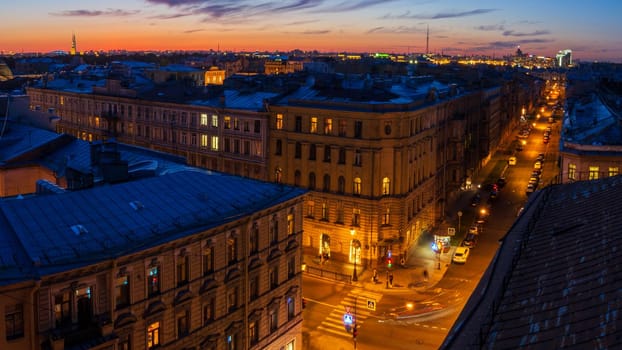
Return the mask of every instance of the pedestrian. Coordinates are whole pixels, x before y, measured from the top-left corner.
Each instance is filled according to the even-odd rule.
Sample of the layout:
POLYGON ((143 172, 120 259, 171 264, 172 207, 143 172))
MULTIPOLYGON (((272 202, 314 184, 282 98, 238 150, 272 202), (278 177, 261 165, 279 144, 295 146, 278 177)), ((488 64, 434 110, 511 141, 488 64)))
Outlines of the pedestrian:
POLYGON ((423 271, 423 273, 424 281, 427 282, 429 278, 429 275, 427 269, 423 271))
POLYGON ((389 283, 392 288, 393 282, 393 274, 392 271, 389 275, 389 283))
POLYGON ((373 275, 372 279, 374 283, 377 283, 377 271, 374 267, 373 274, 373 275))

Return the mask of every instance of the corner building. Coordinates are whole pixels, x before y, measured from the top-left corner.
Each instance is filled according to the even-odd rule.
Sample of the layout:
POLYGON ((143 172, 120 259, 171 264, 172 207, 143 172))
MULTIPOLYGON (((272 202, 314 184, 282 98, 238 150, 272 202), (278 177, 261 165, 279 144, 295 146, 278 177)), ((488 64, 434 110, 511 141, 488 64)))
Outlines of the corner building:
POLYGON ((195 170, 172 173, 158 177, 73 192, 1 201, 0 206, 0 227, 2 266, 0 273, 0 308, 4 313, 0 326, 0 349, 104 349, 108 350, 153 349, 275 349, 300 350, 302 346, 301 260, 302 200, 305 190, 195 170))
MULTIPOLYGON (((273 170, 274 181, 310 189, 304 205, 304 253, 321 259, 336 259, 371 268, 384 264, 384 259, 391 256, 396 264, 407 258, 408 248, 417 241, 423 232, 430 230, 442 217, 448 194, 455 193, 467 175, 465 150, 468 143, 475 143, 476 130, 468 130, 469 126, 480 117, 480 92, 459 94, 456 88, 437 89, 424 87, 399 97, 392 94, 392 100, 379 101, 328 97, 312 87, 304 87, 285 98, 270 104, 270 150, 268 170, 273 170)), ((377 94, 376 99, 384 98, 377 94)))

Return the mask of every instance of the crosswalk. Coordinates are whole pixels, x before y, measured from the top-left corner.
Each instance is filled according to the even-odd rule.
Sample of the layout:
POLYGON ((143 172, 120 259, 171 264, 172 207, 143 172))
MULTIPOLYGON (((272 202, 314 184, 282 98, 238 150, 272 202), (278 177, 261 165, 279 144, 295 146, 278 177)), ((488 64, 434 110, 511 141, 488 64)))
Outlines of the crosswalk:
POLYGON ((344 315, 348 313, 352 318, 353 324, 355 321, 359 329, 370 316, 375 315, 372 309, 376 307, 383 295, 381 294, 359 289, 355 289, 348 293, 340 302, 340 306, 333 309, 317 328, 321 331, 333 335, 344 337, 352 337, 352 333, 347 331, 344 324, 344 315))

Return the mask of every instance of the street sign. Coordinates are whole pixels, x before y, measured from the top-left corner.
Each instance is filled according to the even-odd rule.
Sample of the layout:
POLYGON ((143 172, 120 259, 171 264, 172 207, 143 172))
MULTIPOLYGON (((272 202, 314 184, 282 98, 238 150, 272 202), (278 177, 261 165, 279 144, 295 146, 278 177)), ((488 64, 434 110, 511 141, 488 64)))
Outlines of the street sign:
POLYGON ((456 231, 457 230, 453 227, 448 227, 448 235, 450 236, 454 236, 456 231))
POLYGON ((375 311, 376 309, 376 300, 374 299, 367 299, 367 308, 370 310, 375 311))

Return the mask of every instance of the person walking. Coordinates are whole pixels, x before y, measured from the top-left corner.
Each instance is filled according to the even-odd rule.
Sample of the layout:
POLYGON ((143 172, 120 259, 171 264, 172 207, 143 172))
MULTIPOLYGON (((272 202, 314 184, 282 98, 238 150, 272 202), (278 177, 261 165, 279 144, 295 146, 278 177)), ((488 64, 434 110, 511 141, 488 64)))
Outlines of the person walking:
POLYGON ((390 272, 389 277, 389 284, 391 288, 393 285, 393 274, 394 273, 390 272))

